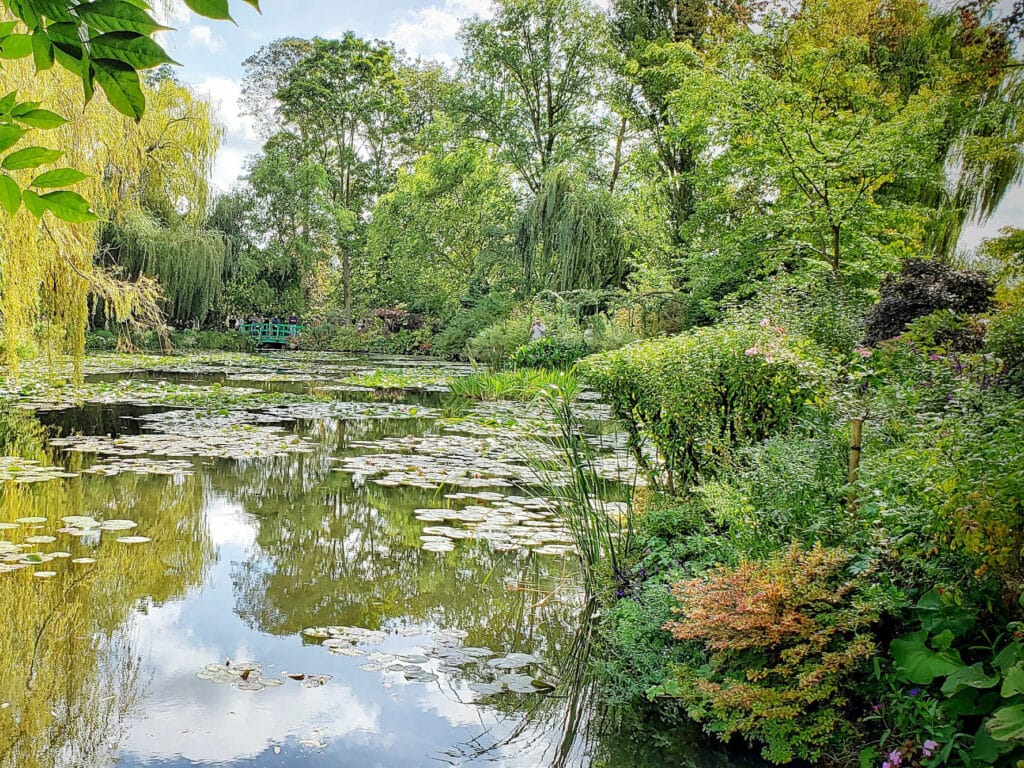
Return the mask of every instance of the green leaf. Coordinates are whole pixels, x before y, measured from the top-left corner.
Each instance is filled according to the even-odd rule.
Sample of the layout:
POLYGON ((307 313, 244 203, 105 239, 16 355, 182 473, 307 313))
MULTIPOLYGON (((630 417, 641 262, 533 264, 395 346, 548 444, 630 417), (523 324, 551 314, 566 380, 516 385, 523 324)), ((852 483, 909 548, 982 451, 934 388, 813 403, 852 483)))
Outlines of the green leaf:
POLYGON ((38 218, 42 218, 47 209, 40 196, 29 190, 23 190, 22 197, 26 208, 31 213, 38 218))
POLYGON ((961 667, 948 676, 941 689, 944 694, 951 696, 966 688, 985 689, 994 688, 999 684, 1000 678, 998 674, 986 675, 981 661, 969 666, 961 667))
POLYGON ((128 31, 148 35, 168 28, 161 25, 144 10, 130 3, 119 0, 98 0, 97 2, 85 3, 77 7, 77 15, 92 28, 101 32, 128 31))
MULTIPOLYGON (((69 223, 85 223, 98 220, 96 214, 91 211, 89 203, 86 199, 77 193, 66 190, 62 190, 44 194, 39 198, 45 208, 58 218, 69 223)), ((25 194, 29 194, 26 190, 25 194)))
POLYGON ((90 52, 93 57, 101 59, 111 59, 123 62, 135 69, 147 69, 167 63, 176 64, 159 45, 148 37, 134 32, 110 32, 89 40, 90 52))
POLYGON ((80 74, 83 85, 84 100, 87 104, 91 100, 94 94, 94 82, 96 70, 91 61, 83 57, 80 74))
POLYGON ((28 101, 16 104, 11 111, 12 116, 16 119, 29 112, 40 107, 40 102, 34 102, 28 101))
POLYGON ((32 36, 28 34, 12 34, 0 41, 0 58, 9 59, 17 59, 29 56, 32 52, 32 36))
POLYGON ((46 33, 42 29, 38 29, 33 32, 32 36, 33 56, 36 69, 38 71, 46 70, 53 66, 54 58, 54 54, 53 47, 46 33))
POLYGON ((4 151, 15 145, 22 137, 26 133, 26 129, 13 124, 0 124, 0 151, 4 151))
POLYGON ((112 106, 120 112, 136 120, 140 119, 145 109, 145 99, 137 72, 130 66, 122 62, 109 59, 93 59, 92 64, 95 71, 95 79, 103 89, 112 106))
POLYGON ((259 12, 261 12, 259 5, 259 0, 242 0, 251 6, 259 12))
POLYGON ((89 177, 88 175, 72 168, 61 168, 45 172, 34 178, 29 186, 44 188, 63 187, 72 185, 89 177))
POLYGON ((1024 661, 1020 661, 1012 667, 1006 672, 1000 692, 1002 697, 1008 698, 1018 694, 1024 693, 1024 661))
POLYGON ((985 763, 994 764, 1001 755, 1013 749, 1013 745, 1007 742, 997 741, 992 737, 984 723, 978 729, 975 735, 971 752, 971 757, 985 763))
POLYGON ((14 215, 17 211, 21 204, 21 188, 14 180, 5 174, 0 174, 0 204, 9 214, 14 215))
POLYGON ((985 726, 994 739, 1002 741, 1024 740, 1024 704, 1019 704, 1002 708, 993 713, 993 717, 986 722, 985 726))
POLYGON ((24 123, 32 127, 46 130, 56 128, 64 125, 67 121, 61 116, 48 110, 42 109, 34 109, 27 113, 16 118, 20 122, 24 123))
POLYGON ((13 170, 34 168, 58 159, 63 155, 62 151, 49 149, 37 146, 33 146, 11 153, 0 164, 4 169, 13 170))
POLYGON ((4 96, 0 101, 0 115, 9 115, 17 100, 17 91, 12 91, 4 96))
POLYGON ((3 38, 11 34, 17 25, 17 21, 13 22, 6 22, 0 23, 0 38, 3 38))
POLYGON ((920 632, 905 638, 893 641, 890 648, 894 660, 899 670, 908 681, 917 684, 929 684, 937 677, 951 674, 963 666, 955 651, 946 650, 938 653, 927 647, 924 642, 927 633, 920 632))
POLYGON ((228 0, 185 0, 186 5, 197 14, 211 19, 232 20, 229 11, 229 5, 228 0))
POLYGON ((71 22, 75 20, 69 9, 69 3, 65 0, 29 0, 34 10, 39 16, 44 17, 54 22, 71 22))

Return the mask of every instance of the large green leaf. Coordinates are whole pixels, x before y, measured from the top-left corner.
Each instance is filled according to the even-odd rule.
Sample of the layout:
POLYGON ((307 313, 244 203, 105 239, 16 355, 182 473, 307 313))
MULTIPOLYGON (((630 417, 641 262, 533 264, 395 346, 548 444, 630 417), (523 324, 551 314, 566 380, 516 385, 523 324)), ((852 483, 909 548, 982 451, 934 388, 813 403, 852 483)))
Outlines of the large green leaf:
POLYGON ((42 29, 38 29, 33 32, 32 37, 33 57, 37 72, 48 69, 53 66, 54 58, 54 52, 53 47, 46 33, 42 29))
POLYGON ((1012 667, 1006 672, 1000 692, 1002 697, 1007 698, 1024 693, 1024 661, 1020 661, 1012 667))
POLYGON ((35 12, 40 16, 55 22, 72 22, 74 18, 69 9, 69 3, 65 0, 28 0, 35 12))
POLYGON ((48 110, 42 109, 34 109, 16 118, 18 121, 39 129, 51 129, 59 127, 63 125, 68 121, 61 116, 48 110))
POLYGON ((160 24, 143 9, 122 0, 97 0, 97 2, 85 3, 77 8, 77 15, 92 28, 102 32, 130 31, 145 35, 149 35, 155 32, 168 29, 160 24))
POLYGON ((15 145, 23 136, 27 130, 13 124, 0 124, 0 152, 4 151, 15 145))
POLYGON ((42 218, 47 209, 45 204, 39 195, 29 190, 23 190, 22 196, 25 206, 30 212, 38 218, 42 218))
POLYGON ((951 674, 964 666, 955 650, 934 651, 925 644, 927 633, 919 632, 911 636, 893 641, 890 648, 894 660, 899 670, 909 682, 920 684, 929 684, 937 677, 951 674))
POLYGON ((136 120, 140 119, 145 109, 145 99, 137 72, 130 66, 120 61, 108 59, 93 59, 92 64, 95 71, 95 78, 104 91, 112 106, 120 112, 136 120))
POLYGON ((17 25, 18 22, 4 22, 0 24, 0 38, 3 38, 13 33, 13 31, 17 25))
POLYGON ((185 0, 186 5, 197 14, 212 19, 231 20, 228 0, 185 0))
POLYGON ((969 666, 962 667, 949 674, 941 689, 944 694, 951 696, 966 688, 987 689, 996 687, 1001 682, 998 674, 986 674, 981 661, 969 666))
POLYGON ((122 31, 107 33, 91 39, 89 43, 91 57, 99 59, 113 59, 124 63, 135 69, 146 69, 168 63, 173 64, 178 63, 169 57, 162 47, 146 36, 135 32, 122 31))
POLYGON ((985 726, 994 739, 1005 741, 1024 740, 1024 704, 1019 704, 1002 708, 993 713, 993 717, 987 721, 985 726))
POLYGON ((0 205, 12 215, 16 213, 21 203, 21 190, 19 185, 11 178, 5 174, 0 174, 0 205))
POLYGON ((30 184, 30 186, 41 188, 63 187, 72 185, 89 177, 87 174, 72 168, 60 168, 47 171, 34 178, 30 184))
POLYGON ((17 91, 11 91, 0 100, 0 115, 8 116, 15 105, 17 100, 17 91))
POLYGON ((70 223, 85 223, 95 221, 99 218, 90 209, 89 202, 79 194, 68 190, 62 190, 41 195, 40 199, 48 210, 58 218, 70 223))
POLYGON ((28 34, 13 34, 4 38, 0 43, 0 58, 9 59, 16 59, 28 56, 32 53, 32 36, 28 34))
POLYGON ((55 161, 63 155, 63 151, 48 149, 44 147, 32 146, 12 153, 4 158, 0 166, 8 170, 14 170, 35 168, 41 165, 55 161))

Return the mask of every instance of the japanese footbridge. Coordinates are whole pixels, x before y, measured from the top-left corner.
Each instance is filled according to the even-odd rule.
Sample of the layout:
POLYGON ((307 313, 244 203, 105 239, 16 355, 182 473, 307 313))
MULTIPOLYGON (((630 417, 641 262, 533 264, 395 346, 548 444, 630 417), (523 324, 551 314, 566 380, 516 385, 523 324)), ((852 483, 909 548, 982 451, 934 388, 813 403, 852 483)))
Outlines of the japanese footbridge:
POLYGON ((253 337, 260 346, 288 346, 302 333, 305 328, 303 324, 262 322, 248 322, 240 325, 239 330, 253 337))

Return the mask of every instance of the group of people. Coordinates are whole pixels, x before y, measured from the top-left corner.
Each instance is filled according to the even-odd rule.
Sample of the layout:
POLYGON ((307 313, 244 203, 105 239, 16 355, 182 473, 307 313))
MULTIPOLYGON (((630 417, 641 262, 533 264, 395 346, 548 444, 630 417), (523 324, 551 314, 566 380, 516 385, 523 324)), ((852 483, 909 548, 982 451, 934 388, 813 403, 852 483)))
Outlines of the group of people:
POLYGON ((231 330, 238 329, 244 324, 266 324, 264 323, 297 325, 301 321, 295 313, 291 313, 287 319, 283 319, 279 316, 275 315, 269 318, 253 313, 246 319, 238 318, 233 315, 229 315, 226 319, 227 328, 231 330))

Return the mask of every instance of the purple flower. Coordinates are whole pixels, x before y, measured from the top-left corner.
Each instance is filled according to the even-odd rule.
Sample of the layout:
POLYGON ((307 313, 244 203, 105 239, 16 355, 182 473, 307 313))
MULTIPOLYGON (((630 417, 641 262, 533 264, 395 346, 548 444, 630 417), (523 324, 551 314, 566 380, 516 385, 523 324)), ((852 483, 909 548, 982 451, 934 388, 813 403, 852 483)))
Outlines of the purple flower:
POLYGON ((908 692, 908 695, 912 697, 916 696, 920 694, 921 690, 920 688, 914 687, 915 688, 911 688, 908 692))
POLYGON ((762 318, 759 324, 761 328, 766 328, 770 325, 771 321, 768 317, 763 317, 765 318, 762 318))
POLYGON ((902 759, 902 753, 898 750, 893 750, 888 757, 889 762, 893 767, 901 765, 902 759))
POLYGON ((935 749, 939 746, 938 743, 930 739, 924 742, 922 746, 922 753, 923 757, 927 758, 932 756, 935 749))
POLYGON ((940 355, 936 353, 931 353, 929 356, 929 360, 934 361, 936 361, 940 359, 940 355))
POLYGON ((757 346, 753 346, 745 350, 745 356, 753 356, 758 354, 759 350, 757 346))
POLYGON ((885 761, 881 764, 881 768, 892 768, 892 764, 888 761, 885 761))

